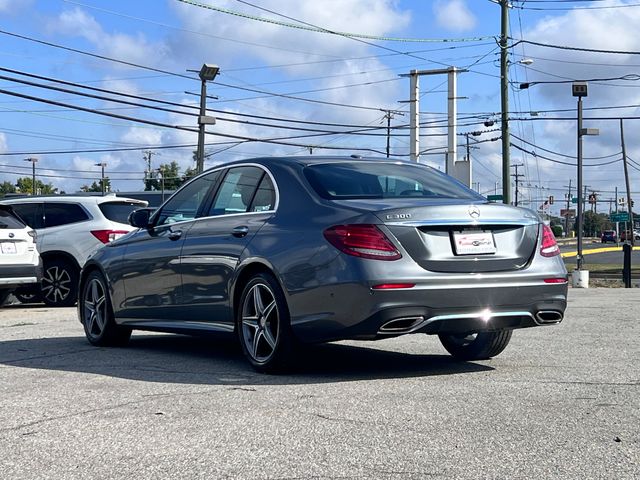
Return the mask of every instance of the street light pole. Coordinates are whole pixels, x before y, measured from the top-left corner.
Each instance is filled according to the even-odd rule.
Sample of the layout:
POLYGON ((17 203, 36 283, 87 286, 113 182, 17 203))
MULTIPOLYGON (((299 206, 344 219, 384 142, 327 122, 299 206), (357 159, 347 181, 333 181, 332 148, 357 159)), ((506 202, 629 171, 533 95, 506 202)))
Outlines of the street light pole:
POLYGON ((35 196, 36 194, 36 164, 38 161, 38 159, 33 157, 29 157, 24 160, 32 163, 32 195, 35 196))
POLYGON ((101 168, 101 191, 103 197, 105 194, 105 168, 107 164, 106 162, 99 162, 101 163, 96 163, 95 166, 100 166, 101 168))
POLYGON ((209 64, 203 64, 199 72, 199 76, 201 80, 200 107, 198 122, 199 127, 198 132, 197 156, 196 171, 198 174, 202 172, 204 168, 204 147, 205 125, 210 124, 215 124, 215 118, 206 115, 206 82, 211 81, 216 77, 219 71, 219 67, 217 65, 209 64))
POLYGON ((588 86, 586 82, 573 82, 572 87, 572 95, 578 98, 577 105, 577 197, 577 218, 576 222, 577 236, 577 270, 581 270, 583 262, 582 248, 583 244, 583 173, 582 137, 585 135, 599 135, 599 129, 583 129, 582 125, 583 117, 583 113, 582 98, 588 96, 588 86))

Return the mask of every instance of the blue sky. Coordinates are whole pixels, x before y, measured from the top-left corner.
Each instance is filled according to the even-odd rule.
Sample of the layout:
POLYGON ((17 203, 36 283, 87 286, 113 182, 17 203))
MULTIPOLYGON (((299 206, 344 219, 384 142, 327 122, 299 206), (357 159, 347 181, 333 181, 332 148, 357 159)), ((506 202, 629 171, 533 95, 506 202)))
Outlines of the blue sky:
MULTIPOLYGON (((101 1, 97 0, 0 0, 1 35, 0 66, 21 73, 1 71, 0 90, 61 103, 53 105, 0 92, 0 181, 12 181, 31 172, 26 156, 36 156, 39 178, 70 193, 99 178, 101 161, 116 190, 141 190, 145 167, 142 150, 117 150, 125 148, 151 148, 155 153, 152 168, 176 160, 183 170, 191 166, 196 135, 170 126, 196 127, 193 107, 198 102, 199 80, 189 69, 198 69, 204 62, 218 64, 221 72, 209 89, 208 106, 219 122, 207 130, 207 166, 250 156, 307 154, 349 154, 368 150, 385 153, 384 109, 408 111, 409 80, 398 76, 412 69, 434 69, 452 65, 471 70, 458 77, 458 144, 464 144, 464 133, 483 131, 471 141, 480 141, 472 151, 474 186, 487 195, 502 187, 499 120, 500 103, 497 37, 500 29, 500 7, 490 0, 327 0, 322 2, 303 0, 188 0, 101 1), (50 78, 150 99, 127 101, 174 110, 170 112, 111 101, 123 97, 55 83, 50 78), (366 43, 342 36, 265 22, 259 18, 370 36, 366 43), (160 123, 165 127, 75 110, 73 106, 160 123), (18 83, 16 79, 70 89, 66 93, 18 83), (137 65, 131 66, 59 48, 53 44, 137 65), (240 140, 244 139, 274 139, 291 145, 240 140), (108 97, 100 99, 77 95, 77 91, 108 97), (20 73, 36 74, 46 79, 30 79, 20 73), (153 99, 178 105, 153 103, 153 99)), ((549 195, 562 200, 570 178, 575 186, 575 153, 575 102, 568 84, 543 83, 581 79, 611 79, 640 72, 638 55, 609 54, 542 47, 521 43, 510 49, 510 103, 512 140, 523 150, 511 148, 512 162, 524 164, 521 197, 535 205, 549 195), (543 82, 520 91, 519 82, 543 82), (517 63, 524 58, 534 59, 530 66, 517 63)), ((513 1, 510 25, 512 37, 535 42, 607 50, 639 51, 640 2, 611 0, 553 2, 513 1)), ((586 126, 600 129, 600 136, 585 139, 586 184, 601 194, 601 199, 613 198, 613 190, 624 187, 618 116, 637 116, 640 92, 633 76, 626 79, 593 81, 584 106, 600 109, 585 111, 585 118, 596 116, 608 118, 584 121, 586 126)), ((421 78, 421 149, 430 151, 420 161, 444 169, 446 90, 445 76, 421 78)), ((391 142, 391 155, 408 158, 408 130, 395 128, 391 142)), ((637 120, 625 120, 629 156, 640 161, 637 120)), ((391 123, 398 128, 408 123, 408 116, 396 115, 391 123)), ((639 169, 631 164, 632 190, 637 187, 639 169)))

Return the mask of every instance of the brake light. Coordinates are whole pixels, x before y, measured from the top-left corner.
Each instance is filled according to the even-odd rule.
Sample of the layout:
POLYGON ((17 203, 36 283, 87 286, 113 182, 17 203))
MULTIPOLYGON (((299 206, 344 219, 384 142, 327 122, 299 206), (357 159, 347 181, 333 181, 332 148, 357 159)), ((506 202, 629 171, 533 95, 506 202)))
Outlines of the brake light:
POLYGON ((31 230, 27 232, 30 237, 32 238, 32 242, 35 243, 36 243, 37 239, 37 233, 33 230, 31 230))
POLYGON ((120 230, 95 230, 90 233, 104 244, 106 244, 115 240, 128 233, 128 231, 120 230))
POLYGON ((543 225, 542 242, 540 253, 543 257, 552 257, 560 254, 560 250, 558 246, 554 235, 550 227, 546 225, 543 225))
POLYGON ((341 225, 330 227, 323 232, 325 238, 335 247, 344 253, 363 258, 382 260, 396 260, 401 258, 402 256, 393 244, 377 226, 368 224, 355 224, 353 225, 341 225))
POLYGON ((561 284, 568 283, 568 278, 566 277, 558 277, 556 278, 548 278, 544 279, 544 283, 553 284, 561 284))

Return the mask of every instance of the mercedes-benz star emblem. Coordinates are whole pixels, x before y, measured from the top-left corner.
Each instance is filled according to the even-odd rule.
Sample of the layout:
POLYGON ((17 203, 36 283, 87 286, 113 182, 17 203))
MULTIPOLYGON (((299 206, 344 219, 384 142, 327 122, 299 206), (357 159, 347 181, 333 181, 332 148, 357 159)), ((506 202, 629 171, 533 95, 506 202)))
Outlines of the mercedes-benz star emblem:
POLYGON ((476 206, 470 206, 468 212, 471 218, 475 219, 479 218, 480 214, 480 209, 476 206))
POLYGON ((8 236, 10 237, 8 238, 14 238, 15 234, 11 232, 10 232, 8 236))

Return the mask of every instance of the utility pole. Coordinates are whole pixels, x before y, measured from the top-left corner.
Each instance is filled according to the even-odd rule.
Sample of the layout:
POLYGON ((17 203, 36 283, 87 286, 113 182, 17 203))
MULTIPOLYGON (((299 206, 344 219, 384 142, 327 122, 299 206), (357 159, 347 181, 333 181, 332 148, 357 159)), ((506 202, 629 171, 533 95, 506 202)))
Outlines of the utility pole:
POLYGON ((569 237, 569 214, 571 198, 572 184, 571 186, 572 180, 571 178, 569 181, 567 199, 566 205, 565 222, 565 237, 569 237))
POLYGON ((152 166, 152 156, 159 153, 149 150, 145 150, 143 153, 143 157, 147 165, 145 172, 145 176, 144 181, 146 190, 147 186, 147 180, 151 180, 153 176, 152 171, 153 173, 152 166))
POLYGON ((503 204, 511 204, 510 177, 510 136, 508 118, 509 109, 508 94, 508 53, 509 5, 509 0, 500 0, 501 14, 501 32, 499 44, 500 48, 501 108, 502 169, 503 204))
MULTIPOLYGON (((518 168, 525 166, 522 164, 512 164, 514 165, 510 165, 510 166, 515 168, 515 174, 511 174, 511 176, 515 178, 515 206, 519 206, 518 205, 519 181, 520 177, 524 177, 524 174, 519 174, 518 172, 518 168)), ((504 186, 503 188, 503 196, 504 194, 504 186)))
POLYGON ((389 110, 381 109, 385 114, 383 118, 387 120, 387 124, 386 147, 386 157, 389 158, 390 156, 390 148, 391 126, 391 121, 394 117, 396 115, 404 116, 404 113, 400 112, 401 111, 389 110))
MULTIPOLYGON (((626 187, 627 193, 627 200, 629 220, 631 226, 630 231, 630 235, 625 235, 625 237, 630 237, 631 245, 634 245, 635 236, 633 233, 633 228, 634 224, 633 217, 633 213, 631 195, 626 152, 624 137, 623 120, 624 119, 620 119, 621 144, 622 148, 623 161, 625 180, 626 187)), ((627 242, 630 239, 626 238, 627 242)))
POLYGON ((36 188, 36 163, 38 162, 38 158, 31 157, 24 159, 24 160, 32 163, 32 195, 35 196, 37 191, 36 188))

